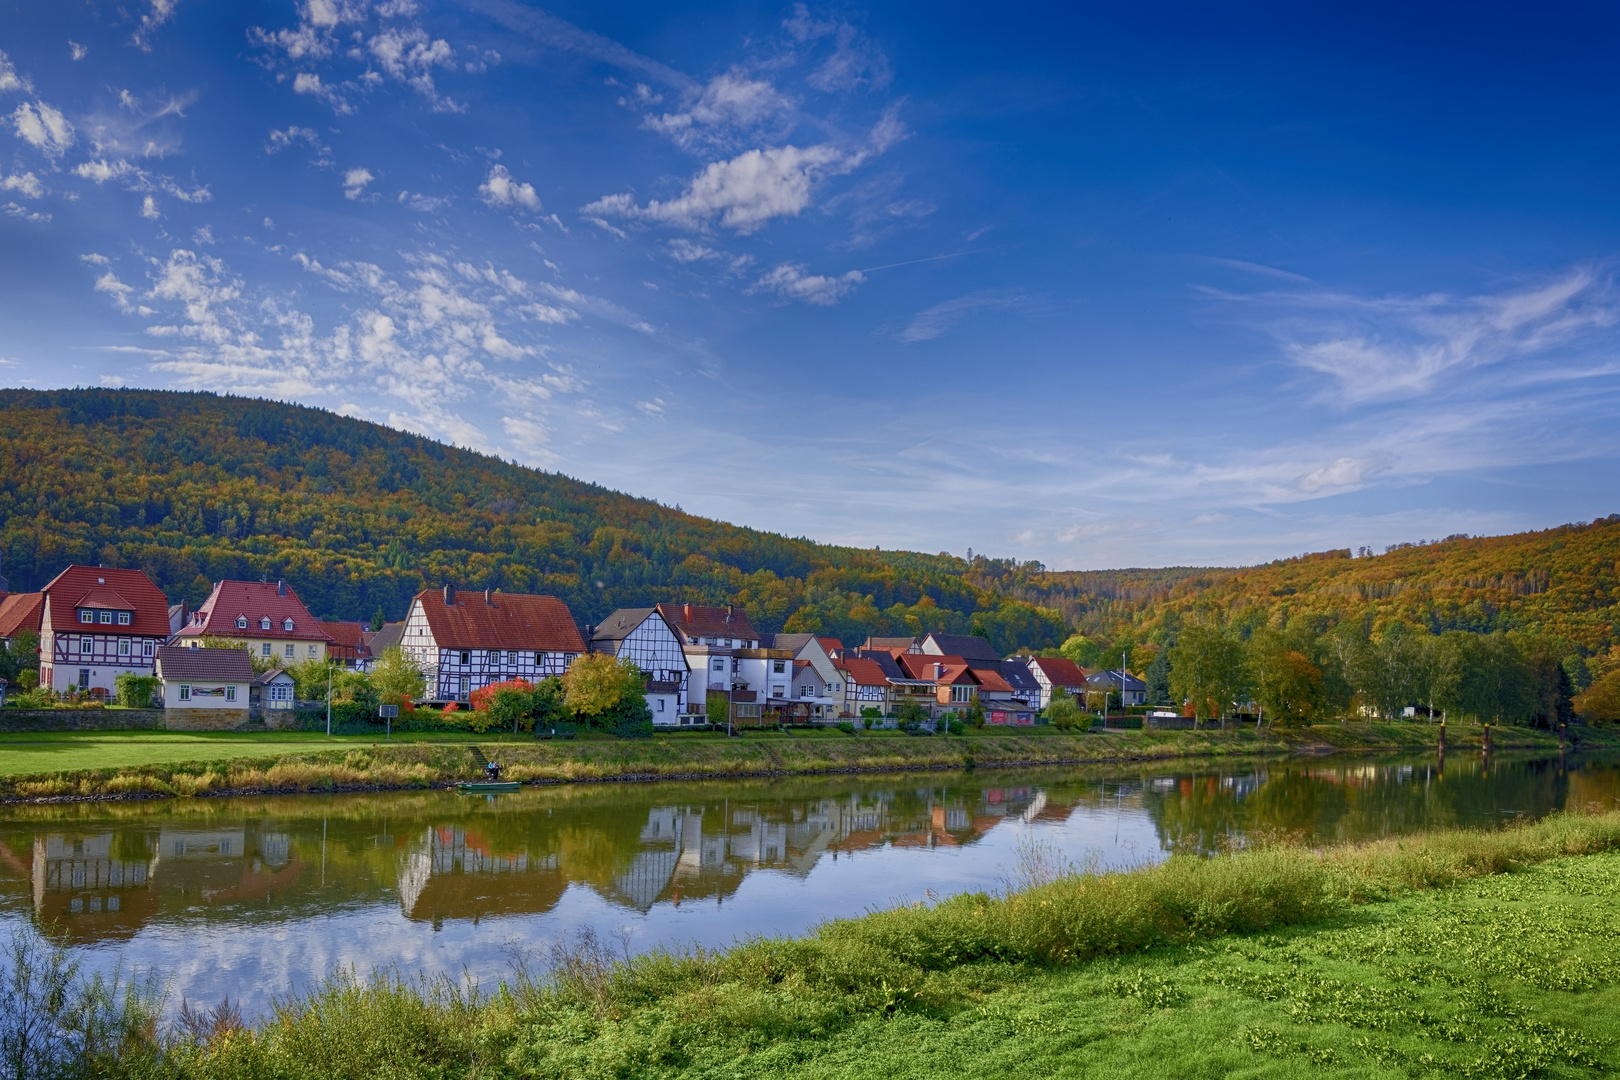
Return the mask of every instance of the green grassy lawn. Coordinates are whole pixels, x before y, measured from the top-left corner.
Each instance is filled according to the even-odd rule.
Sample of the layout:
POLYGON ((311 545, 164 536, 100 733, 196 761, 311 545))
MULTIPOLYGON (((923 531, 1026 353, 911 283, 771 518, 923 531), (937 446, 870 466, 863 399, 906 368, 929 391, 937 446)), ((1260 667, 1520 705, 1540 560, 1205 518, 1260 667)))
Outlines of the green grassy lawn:
MULTIPOLYGON (((377 740, 369 736, 328 736, 314 733, 280 732, 250 733, 193 733, 150 731, 116 731, 108 732, 48 732, 0 733, 0 777, 80 770, 129 768, 157 764, 220 760, 243 757, 263 757, 369 745, 377 740)), ((475 742, 471 736, 451 735, 432 737, 432 742, 475 742)), ((426 737, 413 736, 412 742, 426 737)))
POLYGON ((1585 1077, 1620 1069, 1620 858, 1610 854, 1567 859, 1404 901, 1369 906, 1329 925, 1232 938, 1022 978, 953 1015, 870 1018, 829 1039, 789 1039, 726 1062, 723 1069, 693 1068, 683 1076, 800 1077, 811 1080, 985 1076, 1194 1078, 1199 1077, 1585 1077))

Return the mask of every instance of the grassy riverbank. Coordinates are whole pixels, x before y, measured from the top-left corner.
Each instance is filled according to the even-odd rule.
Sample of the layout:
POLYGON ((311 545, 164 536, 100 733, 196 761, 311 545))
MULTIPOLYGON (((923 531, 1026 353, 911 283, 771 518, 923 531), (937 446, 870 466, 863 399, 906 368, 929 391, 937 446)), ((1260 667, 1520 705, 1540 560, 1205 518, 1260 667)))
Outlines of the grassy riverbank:
MULTIPOLYGON (((514 983, 482 994, 455 987, 341 979, 284 1006, 264 1025, 245 1029, 226 1012, 186 1016, 163 1037, 151 1023, 152 1007, 103 1010, 98 1075, 191 1078, 350 1077, 949 1077, 996 1074, 1074 1076, 1589 1076, 1620 1067, 1620 814, 1564 815, 1493 833, 1450 831, 1322 851, 1265 847, 1211 859, 1177 857, 1156 868, 1118 874, 1061 876, 1003 898, 976 894, 829 923, 807 938, 748 941, 725 952, 647 955, 624 962, 589 939, 558 945, 514 983)), ((76 1044, 66 1012, 60 1054, 76 1044)))
MULTIPOLYGON (((230 792, 293 792, 430 787, 480 775, 474 745, 501 760, 510 779, 541 783, 625 779, 732 777, 749 775, 1066 764, 1343 751, 1430 749, 1438 730, 1429 724, 1327 724, 1299 730, 1122 731, 1103 734, 1066 733, 1044 728, 1023 732, 987 730, 961 736, 917 738, 894 733, 846 735, 835 730, 812 733, 660 736, 645 740, 583 739, 551 742, 502 735, 402 738, 388 743, 372 738, 287 733, 202 735, 162 732, 55 732, 0 735, 0 799, 189 796, 230 792)), ((1559 743, 1549 732, 1508 727, 1492 735, 1497 748, 1554 751, 1559 743)), ((1479 750, 1482 732, 1478 727, 1452 726, 1447 744, 1458 752, 1479 750)), ((1582 729, 1583 746, 1620 747, 1620 731, 1582 729)))

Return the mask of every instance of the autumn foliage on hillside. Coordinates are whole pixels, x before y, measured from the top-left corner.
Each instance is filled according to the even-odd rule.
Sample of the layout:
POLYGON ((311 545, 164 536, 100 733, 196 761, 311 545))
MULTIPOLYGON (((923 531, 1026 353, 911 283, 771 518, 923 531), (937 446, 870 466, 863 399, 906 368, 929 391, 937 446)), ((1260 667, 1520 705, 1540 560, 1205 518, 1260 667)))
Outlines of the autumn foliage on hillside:
POLYGON ((869 633, 983 632, 1002 650, 1056 645, 1066 632, 1060 615, 1014 599, 958 558, 829 546, 707 520, 655 502, 312 408, 206 394, 119 390, 30 391, 0 390, 0 554, 13 589, 36 589, 71 562, 142 567, 171 597, 197 604, 220 578, 287 580, 313 612, 322 618, 400 618, 416 591, 445 585, 558 595, 582 622, 595 622, 617 607, 669 602, 739 603, 761 630, 814 631, 859 641, 869 633))

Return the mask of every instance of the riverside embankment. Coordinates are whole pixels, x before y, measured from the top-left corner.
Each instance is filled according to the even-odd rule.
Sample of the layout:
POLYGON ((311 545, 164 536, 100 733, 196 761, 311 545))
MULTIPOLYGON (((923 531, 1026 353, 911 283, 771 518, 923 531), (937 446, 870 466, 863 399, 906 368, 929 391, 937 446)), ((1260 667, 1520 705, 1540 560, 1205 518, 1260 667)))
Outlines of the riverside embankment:
MULTIPOLYGON (((110 996, 84 981, 27 1011, 37 1043, 59 1031, 52 1067, 95 1076, 250 1077, 780 1077, 952 1076, 997 1073, 1128 1076, 1219 1075, 1400 1077, 1437 1074, 1476 1077, 1604 1075, 1620 1064, 1612 1034, 1620 1024, 1620 813, 1564 814, 1490 833, 1456 829, 1323 849, 1261 844, 1218 858, 1179 858, 1131 873, 1032 875, 1006 896, 975 893, 828 922, 806 936, 754 938, 720 950, 654 951, 628 959, 593 936, 559 941, 497 987, 414 980, 398 970, 364 979, 342 972, 249 1025, 226 1006, 184 1010, 166 1025, 161 994, 110 996), (94 1041, 79 1032, 86 1016, 96 1020, 94 1041)), ((49 949, 36 943, 8 957, 38 974, 51 968, 49 949)), ((56 985, 39 977, 16 986, 56 985)))
MULTIPOLYGON (((17 734, 0 737, 0 801, 60 800, 410 789, 445 785, 480 776, 481 754, 500 758, 507 778, 540 784, 1018 767, 1273 755, 1312 755, 1351 751, 1412 751, 1436 749, 1439 727, 1420 723, 1343 723, 1296 729, 1219 728, 1188 731, 1030 732, 978 731, 962 736, 909 737, 893 733, 848 735, 835 731, 806 734, 752 733, 739 739, 713 735, 658 736, 643 740, 592 738, 552 741, 490 733, 476 740, 409 737, 387 742, 369 738, 224 734, 201 738, 154 732, 17 734), (50 768, 68 760, 78 767, 50 768)), ((1561 744, 1556 734, 1510 726, 1492 731, 1494 749, 1556 752, 1561 744)), ((1483 728, 1452 724, 1446 736, 1449 751, 1481 751, 1483 728)), ((1605 729, 1579 729, 1578 745, 1591 748, 1620 746, 1620 735, 1605 729)))

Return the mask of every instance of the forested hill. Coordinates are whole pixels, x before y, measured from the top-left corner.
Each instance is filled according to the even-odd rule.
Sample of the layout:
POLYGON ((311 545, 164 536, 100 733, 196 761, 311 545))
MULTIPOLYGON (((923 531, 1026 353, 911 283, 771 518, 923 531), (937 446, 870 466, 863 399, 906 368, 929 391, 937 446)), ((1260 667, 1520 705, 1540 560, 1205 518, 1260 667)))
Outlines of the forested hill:
POLYGON ((0 554, 13 590, 37 589, 72 561, 142 567, 174 600, 200 601, 221 577, 286 579, 319 617, 400 619, 414 592, 442 585, 558 594, 583 622, 595 622, 615 607, 677 601, 742 604, 761 629, 826 632, 859 641, 869 633, 982 632, 1003 649, 1055 646, 1067 633, 1061 616, 1004 597, 1003 588, 1040 572, 1037 566, 830 546, 710 521, 649 501, 317 409, 213 394, 93 389, 46 392, 0 390, 0 554))
POLYGON ((1441 541, 1399 545, 1381 554, 1356 557, 1347 549, 1313 554, 1243 569, 1179 572, 1158 580, 1155 571, 1049 573, 1031 575, 1007 592, 1031 602, 1055 608, 1087 635, 1108 642, 1162 642, 1189 618, 1239 631, 1265 624, 1281 626, 1297 616, 1320 625, 1353 616, 1375 635, 1394 621, 1435 633, 1453 629, 1476 632, 1527 630, 1557 636, 1590 655, 1620 644, 1620 513, 1591 522, 1501 537, 1452 537, 1441 541))

